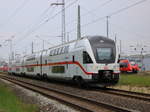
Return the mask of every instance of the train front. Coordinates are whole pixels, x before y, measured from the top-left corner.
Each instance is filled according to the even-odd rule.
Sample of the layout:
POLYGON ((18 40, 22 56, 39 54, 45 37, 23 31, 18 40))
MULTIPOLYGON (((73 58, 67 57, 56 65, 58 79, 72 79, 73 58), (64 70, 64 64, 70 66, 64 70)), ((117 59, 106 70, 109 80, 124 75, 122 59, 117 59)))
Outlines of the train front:
POLYGON ((119 79, 119 74, 120 74, 118 61, 118 54, 116 48, 115 42, 112 40, 108 38, 99 36, 95 36, 93 37, 89 37, 88 39, 90 43, 94 56, 94 57, 96 64, 94 66, 94 71, 97 73, 92 74, 92 80, 95 82, 97 82, 104 85, 113 85, 117 83, 119 79))

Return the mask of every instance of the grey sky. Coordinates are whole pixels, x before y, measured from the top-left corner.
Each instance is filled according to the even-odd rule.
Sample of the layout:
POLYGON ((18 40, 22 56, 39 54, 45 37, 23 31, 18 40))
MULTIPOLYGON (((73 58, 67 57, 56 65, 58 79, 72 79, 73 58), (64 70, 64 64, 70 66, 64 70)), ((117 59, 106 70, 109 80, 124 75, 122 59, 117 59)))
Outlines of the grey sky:
MULTIPOLYGON (((60 36, 61 32, 61 14, 58 14, 55 18, 51 19, 47 22, 47 19, 53 16, 61 10, 61 6, 55 6, 49 7, 51 3, 59 1, 61 2, 61 0, 0 0, 0 43, 4 45, 0 49, 0 57, 8 57, 9 51, 8 43, 4 41, 8 39, 13 35, 16 37, 13 40, 13 50, 18 53, 22 53, 26 50, 27 54, 31 52, 31 42, 34 41, 35 49, 37 51, 42 49, 42 39, 46 40, 45 43, 45 48, 61 43, 61 37, 51 37, 54 36, 60 36), (47 8, 50 7, 49 10, 46 12, 47 8), (43 14, 44 11, 47 13, 43 14), (40 25, 43 24, 45 25, 40 25)), ((148 45, 144 49, 150 53, 150 30, 149 32, 150 26, 150 0, 146 0, 142 3, 129 9, 110 17, 109 21, 110 23, 109 32, 110 38, 114 39, 117 33, 117 40, 122 40, 123 48, 122 48, 125 53, 133 53, 133 48, 129 48, 130 44, 136 46, 140 50, 141 46, 148 45)), ((68 8, 66 10, 66 32, 70 32, 69 34, 70 40, 76 39, 76 27, 77 9, 77 5, 80 4, 81 6, 81 21, 82 25, 90 22, 98 18, 106 16, 121 9, 142 0, 79 0, 68 8), (91 12, 88 15, 87 12, 91 12)), ((89 35, 102 35, 106 36, 106 18, 98 21, 94 23, 87 26, 81 28, 82 36, 89 35)), ((76 0, 66 0, 66 6, 71 3, 76 0)))

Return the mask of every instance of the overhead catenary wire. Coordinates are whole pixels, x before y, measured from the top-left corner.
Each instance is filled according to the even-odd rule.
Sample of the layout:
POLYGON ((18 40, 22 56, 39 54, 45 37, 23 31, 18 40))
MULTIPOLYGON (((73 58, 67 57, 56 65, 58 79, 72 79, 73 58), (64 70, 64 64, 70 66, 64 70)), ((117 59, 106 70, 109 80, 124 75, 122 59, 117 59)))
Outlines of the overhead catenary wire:
POLYGON ((0 27, 4 27, 5 26, 11 21, 12 21, 12 17, 13 19, 17 14, 17 13, 21 11, 21 9, 23 9, 27 4, 30 0, 24 0, 21 5, 17 7, 13 13, 6 19, 4 20, 6 21, 1 24, 0 23, 0 27))
MULTIPOLYGON (((41 18, 42 17, 49 11, 51 7, 46 8, 43 12, 42 12, 38 18, 39 18, 41 19, 39 19, 33 24, 31 24, 26 28, 29 29, 24 35, 24 36, 20 38, 18 40, 16 43, 22 41, 23 39, 24 41, 24 38, 22 38, 28 35, 28 33, 33 32, 31 31, 35 29, 35 28, 41 24, 42 21, 43 23, 43 19, 46 20, 44 19, 46 18, 41 18), (32 29, 32 30, 31 30, 31 29, 32 29)), ((50 13, 51 14, 53 14, 55 8, 53 6, 52 9, 50 13)), ((14 44, 16 45, 18 44, 14 44)))
POLYGON ((43 22, 43 19, 46 19, 42 17, 45 16, 47 14, 51 7, 50 6, 44 10, 36 19, 37 20, 35 20, 21 31, 19 33, 18 31, 16 35, 22 34, 24 32, 29 29, 31 29, 40 23, 43 22))
MULTIPOLYGON (((146 1, 147 0, 142 0, 140 1, 139 1, 126 7, 120 9, 114 12, 109 14, 109 16, 112 16, 120 13, 128 9, 133 7, 146 1)), ((85 24, 81 25, 81 27, 85 27, 89 25, 97 22, 101 20, 103 20, 107 17, 105 16, 101 17, 100 17, 92 21, 85 24)), ((53 16, 47 19, 47 21, 46 21, 40 26, 31 32, 30 33, 29 35, 35 31, 35 30, 39 29, 42 25, 47 23, 49 21, 57 16, 60 12, 57 13, 53 16)), ((69 30, 69 32, 70 32, 70 31, 69 30)), ((28 36, 28 35, 27 34, 27 36, 28 36)))
MULTIPOLYGON (((27 36, 31 35, 33 33, 38 29, 40 28, 51 20, 55 18, 57 15, 61 14, 62 11, 60 11, 58 12, 53 15, 49 17, 47 18, 49 19, 47 19, 42 23, 37 26, 33 29, 29 29, 31 30, 25 34, 22 38, 21 37, 19 42, 27 38, 27 36)), ((78 1, 79 0, 74 0, 74 1, 67 5, 65 8, 66 9, 70 7, 78 1)))
MULTIPOLYGON (((114 0, 107 0, 107 1, 99 5, 95 8, 91 10, 87 10, 85 7, 84 9, 82 5, 81 8, 82 9, 83 9, 87 11, 87 12, 81 15, 81 17, 86 16, 90 14, 93 14, 94 16, 98 16, 93 12, 99 8, 101 8, 107 5, 113 1, 114 0)), ((73 19, 75 20, 72 20, 66 24, 66 26, 70 25, 72 23, 76 22, 77 25, 77 19, 73 19)), ((69 33, 75 30, 75 28, 74 28, 68 32, 66 33, 69 33)), ((54 28, 58 30, 58 26, 57 28, 54 28)), ((87 24, 88 24, 88 23, 87 22, 87 24)), ((83 24, 83 26, 84 26, 84 25, 83 24)))
POLYGON ((144 38, 146 37, 142 35, 137 32, 133 31, 130 30, 123 27, 124 26, 117 25, 113 23, 110 23, 114 26, 112 27, 116 27, 116 28, 125 32, 129 34, 135 35, 137 37, 142 38, 140 37, 144 38))
MULTIPOLYGON (((81 8, 87 11, 87 12, 81 15, 81 17, 91 14, 95 15, 97 15, 93 12, 99 8, 101 8, 107 5, 114 0, 109 0, 105 2, 104 3, 99 5, 95 8, 91 10, 87 10, 85 7, 84 9, 82 5, 81 8)), ((72 23, 77 21, 77 19, 75 19, 71 21, 66 24, 66 26, 67 26, 72 23)))
MULTIPOLYGON (((50 9, 50 7, 47 8, 40 14, 38 18, 40 18, 40 19, 36 20, 38 21, 34 20, 36 22, 33 26, 33 24, 31 24, 26 28, 23 30, 24 32, 27 28, 28 29, 35 25, 42 20, 41 19, 41 17, 43 17, 50 9)), ((15 34, 12 35, 18 35, 22 33, 22 31, 20 31, 21 32, 18 32, 15 34)), ((26 2, 23 2, 23 3, 20 7, 24 4, 26 3, 27 4, 27 1, 25 0, 26 2)), ((18 7, 16 10, 19 9, 18 7)), ((16 41, 19 42, 19 41, 20 40, 16 41)), ((28 1, 29 1, 30 0, 28 0, 28 1)), ((14 45, 15 47, 15 44, 14 45)))
MULTIPOLYGON (((81 27, 85 27, 89 25, 97 22, 103 20, 107 17, 111 17, 120 13, 127 10, 140 4, 147 1, 148 0, 141 0, 128 6, 120 9, 109 14, 105 16, 99 17, 98 18, 91 21, 82 25, 81 26, 81 27)), ((71 30, 70 29, 69 33, 74 31, 75 29, 75 28, 71 30)))
POLYGON ((109 16, 113 16, 127 10, 140 4, 147 1, 148 0, 141 0, 133 4, 126 7, 120 9, 110 14, 109 15, 109 16))
POLYGON ((128 9, 138 5, 148 0, 142 0, 140 1, 139 1, 126 7, 120 9, 105 16, 101 17, 98 18, 86 24, 82 25, 82 27, 84 27, 96 22, 102 20, 107 17, 111 17, 124 11, 128 9))

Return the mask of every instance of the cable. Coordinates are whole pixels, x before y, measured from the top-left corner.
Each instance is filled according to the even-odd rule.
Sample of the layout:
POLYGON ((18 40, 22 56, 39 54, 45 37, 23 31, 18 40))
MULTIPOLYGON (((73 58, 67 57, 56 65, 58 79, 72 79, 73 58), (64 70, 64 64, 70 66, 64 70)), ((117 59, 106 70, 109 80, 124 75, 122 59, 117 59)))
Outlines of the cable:
POLYGON ((107 5, 114 0, 109 0, 105 2, 104 3, 99 5, 99 6, 92 10, 89 10, 87 9, 82 6, 81 8, 87 11, 88 12, 80 16, 85 16, 89 14, 94 14, 95 15, 93 12, 99 8, 101 8, 107 5))
POLYGON ((126 10, 133 7, 138 5, 148 0, 142 0, 133 4, 123 8, 117 11, 110 14, 109 15, 109 16, 113 16, 126 10))
MULTIPOLYGON (((89 14, 92 14, 97 15, 92 12, 96 10, 100 7, 101 8, 105 6, 111 2, 113 1, 111 0, 109 0, 107 1, 102 4, 101 4, 97 7, 95 9, 91 10, 90 11, 85 8, 82 7, 84 6, 80 7, 87 11, 87 13, 82 14, 81 17, 85 16, 89 14)), ((66 26, 67 26, 73 22, 76 22, 78 20, 76 19, 73 20, 66 24, 66 26)))
POLYGON ((20 10, 25 7, 25 5, 31 0, 24 0, 22 4, 18 7, 17 7, 13 13, 7 18, 5 22, 0 25, 0 27, 4 27, 5 26, 11 21, 13 17, 15 17, 20 10))
MULTIPOLYGON (((119 13, 121 13, 121 12, 133 7, 142 3, 148 0, 142 0, 140 1, 139 1, 133 4, 118 10, 112 13, 107 15, 107 16, 103 16, 96 19, 92 21, 85 24, 81 25, 81 27, 85 27, 91 24, 95 23, 104 19, 108 16, 108 17, 110 17, 119 13)), ((69 33, 74 31, 74 29, 73 29, 69 31, 69 33)))
MULTIPOLYGON (((42 23, 40 24, 39 25, 39 26, 34 29, 31 30, 24 35, 26 36, 23 36, 22 40, 23 40, 32 33, 33 33, 38 29, 40 28, 48 22, 53 19, 63 11, 60 11, 58 12, 54 15, 50 17, 42 23)), ((66 9, 70 7, 78 1, 79 0, 76 0, 74 1, 64 8, 66 9)), ((21 40, 20 39, 20 41, 21 41, 21 40)))
MULTIPOLYGON (((21 40, 24 40, 24 37, 28 35, 28 33, 32 32, 33 29, 35 29, 37 27, 37 23, 38 23, 38 27, 40 24, 39 24, 39 21, 41 23, 41 22, 44 22, 42 21, 43 18, 40 18, 40 17, 43 17, 48 12, 51 7, 46 8, 40 15, 38 18, 40 18, 39 20, 36 21, 34 24, 30 24, 29 27, 27 29, 32 29, 32 30, 27 31, 27 33, 21 38, 17 42, 20 42, 21 40), (33 26, 33 27, 32 26, 33 26), (22 39, 23 38, 23 39, 22 39)), ((54 7, 52 9, 50 14, 52 14, 54 10, 54 7)))
MULTIPOLYGON (((97 7, 92 10, 88 10, 85 8, 83 8, 83 5, 81 8, 87 11, 87 12, 81 15, 81 17, 85 16, 89 14, 92 14, 93 16, 93 14, 97 16, 97 15, 92 12, 98 9, 97 8, 101 7, 99 8, 101 8, 105 6, 114 0, 108 0, 102 4, 98 5, 98 7, 97 7)), ((72 23, 77 21, 77 19, 75 19, 71 21, 66 24, 66 26, 70 25, 72 23)), ((67 33, 69 33, 73 31, 75 31, 73 30, 77 28, 74 28, 67 33)), ((58 26, 56 29, 58 30, 58 26)), ((89 24, 91 23, 86 23, 89 24)), ((85 26, 87 25, 82 25, 85 26)), ((76 23, 75 22, 75 24, 76 24, 76 23)))
POLYGON ((137 37, 144 38, 146 37, 142 35, 136 32, 135 32, 128 30, 121 26, 119 26, 113 23, 111 23, 111 24, 120 30, 122 30, 130 34, 133 34, 137 37))

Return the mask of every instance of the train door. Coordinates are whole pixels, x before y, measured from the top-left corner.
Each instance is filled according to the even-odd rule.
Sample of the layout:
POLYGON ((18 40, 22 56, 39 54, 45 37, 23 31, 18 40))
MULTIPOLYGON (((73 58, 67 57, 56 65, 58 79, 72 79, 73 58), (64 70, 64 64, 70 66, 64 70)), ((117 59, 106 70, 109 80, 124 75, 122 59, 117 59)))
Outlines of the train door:
POLYGON ((41 61, 42 65, 41 66, 42 71, 41 69, 42 73, 42 74, 46 74, 47 76, 47 67, 48 69, 47 62, 48 64, 47 55, 47 50, 45 51, 43 51, 41 55, 42 55, 41 58, 42 58, 41 61))

